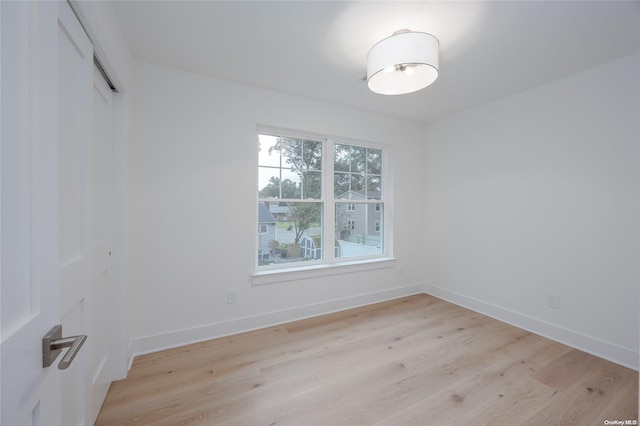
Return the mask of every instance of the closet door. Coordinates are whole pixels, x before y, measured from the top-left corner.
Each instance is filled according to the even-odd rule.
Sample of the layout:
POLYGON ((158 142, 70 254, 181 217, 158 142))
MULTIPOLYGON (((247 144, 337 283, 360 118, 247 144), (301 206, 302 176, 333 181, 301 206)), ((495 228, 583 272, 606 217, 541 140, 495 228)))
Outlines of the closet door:
POLYGON ((91 238, 94 224, 92 212, 93 202, 93 130, 93 46, 67 2, 59 2, 58 33, 58 92, 59 188, 59 235, 60 323, 64 335, 88 335, 86 343, 68 369, 63 371, 61 381, 62 409, 62 425, 77 425, 90 423, 91 410, 91 392, 87 392, 92 378, 90 377, 92 354, 98 340, 104 337, 92 334, 94 326, 92 312, 94 305, 92 286, 94 256, 91 238))
MULTIPOLYGON (((1 323, 0 356, 2 396, 0 425, 74 425, 94 423, 113 376, 113 292, 111 274, 113 94, 95 68, 91 43, 67 2, 0 2, 1 59, 0 90, 2 97, 0 166, 1 248, 2 272, 0 276, 1 323), (63 328, 51 340, 73 336, 88 336, 70 363, 59 370, 59 364, 69 349, 64 347, 49 366, 43 354, 43 338, 58 324, 63 328)), ((64 345, 83 341, 69 338, 64 345)))
POLYGON ((112 194, 113 178, 112 174, 113 130, 113 93, 94 64, 93 76, 92 141, 91 221, 90 240, 90 248, 92 263, 90 297, 92 305, 90 310, 91 318, 91 329, 89 333, 96 338, 91 340, 91 354, 88 370, 87 394, 90 398, 87 407, 87 424, 93 424, 97 417, 114 375, 114 334, 113 317, 114 293, 112 275, 112 194))

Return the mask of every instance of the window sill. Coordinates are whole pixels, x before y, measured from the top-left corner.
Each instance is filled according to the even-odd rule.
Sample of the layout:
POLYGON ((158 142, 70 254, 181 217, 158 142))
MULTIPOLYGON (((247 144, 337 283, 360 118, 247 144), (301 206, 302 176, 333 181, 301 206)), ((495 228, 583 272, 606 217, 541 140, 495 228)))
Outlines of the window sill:
POLYGON ((342 262, 331 264, 321 264, 310 266, 266 270, 254 272, 251 277, 253 285, 259 285, 306 279, 319 277, 380 269, 394 267, 396 262, 396 258, 387 257, 382 258, 368 259, 342 262))

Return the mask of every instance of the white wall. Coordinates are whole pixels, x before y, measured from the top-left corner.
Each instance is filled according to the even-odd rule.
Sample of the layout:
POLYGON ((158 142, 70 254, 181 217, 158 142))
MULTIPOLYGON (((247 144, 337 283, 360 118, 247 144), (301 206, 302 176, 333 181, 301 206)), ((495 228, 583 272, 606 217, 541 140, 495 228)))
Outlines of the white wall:
POLYGON ((134 343, 134 351, 139 353, 259 326, 419 291, 422 273, 421 236, 424 207, 417 182, 422 174, 424 126, 326 103, 250 87, 145 63, 138 62, 133 65, 131 108, 131 130, 128 157, 128 263, 129 331, 134 343), (256 214, 256 128, 258 124, 281 127, 390 144, 395 166, 393 190, 395 205, 394 254, 399 263, 393 268, 304 280, 254 286, 249 278, 255 263, 256 214), (226 289, 238 289, 237 304, 226 304, 226 289))
POLYGON ((435 123, 429 127, 424 181, 427 227, 425 231, 428 291, 486 312, 631 366, 638 368, 638 288, 640 280, 640 174, 640 55, 636 54, 465 112, 435 123), (549 294, 559 295, 560 309, 552 309, 548 305, 549 294))

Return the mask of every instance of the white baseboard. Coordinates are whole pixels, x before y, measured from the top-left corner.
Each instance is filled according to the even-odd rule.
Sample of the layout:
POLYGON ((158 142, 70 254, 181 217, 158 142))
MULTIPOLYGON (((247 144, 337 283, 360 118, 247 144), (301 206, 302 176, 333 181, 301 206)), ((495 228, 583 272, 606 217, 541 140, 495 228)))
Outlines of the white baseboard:
POLYGON ((496 319, 572 347, 635 370, 639 370, 639 356, 637 352, 604 342, 512 311, 429 284, 416 284, 408 286, 334 300, 263 314, 235 319, 188 329, 174 331, 157 335, 134 339, 129 347, 129 369, 136 356, 190 344, 273 326, 289 322, 345 310, 420 293, 425 293, 496 319))
POLYGON ((181 346, 272 326, 362 306, 416 294, 424 293, 421 283, 402 287, 344 298, 263 314, 235 319, 188 329, 174 331, 157 335, 133 339, 132 345, 131 360, 136 356, 181 346))
POLYGON ((508 310, 503 308, 438 287, 426 283, 423 287, 425 293, 515 326, 558 342, 635 370, 639 370, 639 353, 578 333, 538 320, 508 310))
POLYGON ((131 368, 134 360, 135 355, 134 354, 134 343, 135 342, 131 341, 128 346, 127 355, 127 370, 128 372, 131 368))

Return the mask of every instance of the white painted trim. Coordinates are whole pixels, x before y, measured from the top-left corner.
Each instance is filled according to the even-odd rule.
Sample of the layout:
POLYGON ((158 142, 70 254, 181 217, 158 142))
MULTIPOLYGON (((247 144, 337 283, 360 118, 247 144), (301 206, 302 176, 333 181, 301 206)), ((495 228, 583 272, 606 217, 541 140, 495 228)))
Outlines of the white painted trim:
MULTIPOLYGON (((131 368, 135 357, 133 351, 133 341, 130 341, 128 345, 126 362, 127 367, 126 371, 128 372, 131 368)), ((125 374, 123 378, 126 378, 126 374, 125 374)))
POLYGON ((123 93, 114 93, 113 100, 114 108, 113 112, 112 181, 112 271, 113 301, 113 350, 114 358, 112 376, 113 380, 125 378, 128 370, 130 353, 129 348, 130 344, 127 329, 126 257, 126 212, 127 152, 127 139, 128 95, 123 93))
POLYGON ((259 329, 354 308, 412 295, 425 293, 525 330, 632 369, 638 370, 639 353, 580 334, 551 324, 528 317, 488 303, 428 284, 415 284, 407 286, 278 311, 220 322, 189 329, 178 330, 162 334, 134 339, 129 347, 129 370, 136 356, 156 352, 181 346, 259 329))
POLYGON ((387 257, 378 258, 362 259, 332 263, 322 263, 314 265, 310 265, 306 263, 302 266, 277 269, 266 269, 255 272, 251 277, 253 285, 257 285, 315 278, 325 276, 357 272, 394 267, 396 263, 396 259, 387 257))
POLYGON ((336 312, 416 294, 423 293, 421 283, 407 286, 318 303, 294 308, 220 322, 189 329, 179 330, 158 335, 133 339, 133 356, 141 355, 190 344, 269 327, 281 324, 336 312))
POLYGON ((596 356, 638 371, 639 365, 639 353, 569 330, 533 318, 463 295, 429 284, 424 284, 423 288, 425 293, 466 308, 536 334, 596 356))
MULTIPOLYGON (((388 178, 390 165, 389 157, 390 145, 376 142, 370 142, 343 137, 317 134, 273 127, 258 124, 256 134, 259 144, 261 134, 274 137, 283 136, 321 142, 322 148, 322 157, 326 159, 332 159, 336 145, 347 145, 364 148, 381 150, 382 154, 381 174, 383 182, 380 200, 356 200, 361 204, 383 204, 383 213, 382 252, 357 258, 336 257, 333 247, 324 248, 322 258, 312 263, 319 263, 315 265, 300 264, 299 262, 269 265, 260 265, 257 257, 254 271, 251 284, 255 285, 302 279, 336 274, 351 271, 344 269, 332 272, 330 268, 347 266, 351 267, 357 262, 381 261, 386 262, 392 260, 393 248, 392 232, 393 224, 392 206, 390 206, 391 197, 393 180, 388 178), (292 270, 294 274, 287 272, 292 270)), ((345 200, 337 200, 333 192, 334 168, 334 161, 322 161, 321 174, 322 190, 321 197, 308 200, 322 204, 321 209, 324 216, 334 217, 336 202, 345 200)), ((335 220, 324 220, 322 227, 322 241, 334 241, 336 233, 335 220)), ((273 201, 274 199, 260 197, 258 193, 257 204, 273 201)), ((256 253, 260 250, 260 236, 256 234, 255 241, 256 253)), ((280 202, 293 201, 301 201, 298 199, 289 199, 280 198, 280 202)), ((257 168, 261 168, 258 154, 256 159, 257 168)), ((377 269, 384 266, 376 266, 372 264, 372 268, 377 269)), ((259 211, 255 211, 256 219, 259 211)), ((357 268, 353 271, 363 270, 357 268)))

